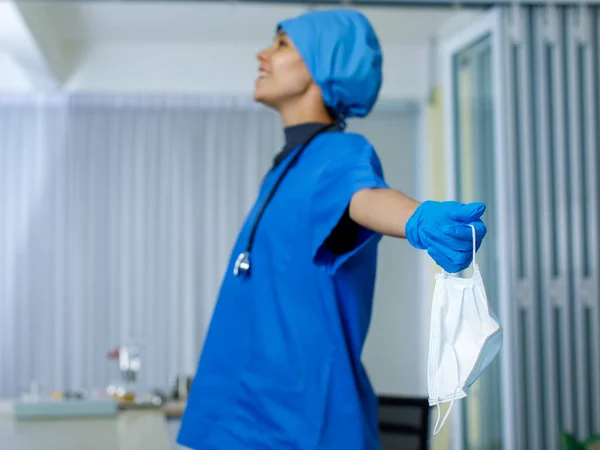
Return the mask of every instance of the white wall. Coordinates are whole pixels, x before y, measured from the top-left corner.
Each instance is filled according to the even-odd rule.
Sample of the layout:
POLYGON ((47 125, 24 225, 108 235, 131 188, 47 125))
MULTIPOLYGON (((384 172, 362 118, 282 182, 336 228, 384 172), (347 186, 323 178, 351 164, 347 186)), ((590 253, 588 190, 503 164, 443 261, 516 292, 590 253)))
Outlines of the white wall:
POLYGON ((0 53, 3 53, 13 61, 7 64, 5 60, 6 71, 0 70, 0 91, 20 90, 26 85, 31 89, 35 86, 45 88, 53 88, 55 84, 54 79, 50 74, 48 65, 43 51, 40 47, 31 30, 27 25, 14 3, 10 2, 0 2, 0 53), (15 62, 20 68, 15 69, 15 62))
MULTIPOLYGON (((121 43, 94 45, 83 54, 80 63, 65 86, 70 91, 117 92, 168 92, 209 93, 216 92, 242 94, 251 94, 257 74, 256 54, 266 43, 259 41, 247 43, 121 43)), ((384 82, 380 98, 395 99, 423 99, 427 94, 427 47, 423 45, 390 46, 384 50, 384 82)))
POLYGON ((7 92, 27 92, 31 90, 32 86, 26 73, 19 64, 17 64, 12 56, 6 53, 0 51, 0 92, 4 91, 7 92))
MULTIPOLYGON (((271 41, 275 22, 307 11, 305 6, 286 4, 234 4, 219 2, 87 2, 33 1, 22 3, 0 3, 0 51, 11 52, 27 71, 38 71, 32 77, 37 84, 46 76, 54 77, 55 83, 72 91, 115 92, 159 92, 196 93, 213 92, 250 94, 256 75, 257 65, 253 55, 271 41)), ((380 98, 388 99, 425 100, 435 76, 431 76, 429 44, 434 37, 446 34, 472 20, 473 12, 440 8, 390 8, 361 8, 371 21, 379 37, 384 52, 384 82, 380 98)), ((4 82, 0 76, 0 90, 4 82)))
MULTIPOLYGON (((421 252, 411 247, 407 241, 384 236, 379 247, 378 272, 372 320, 363 356, 363 361, 377 394, 417 396, 427 394, 426 366, 427 354, 421 350, 427 344, 429 319, 424 314, 430 297, 423 291, 420 262, 421 252)), ((421 114, 417 105, 407 105, 406 110, 394 113, 374 113, 365 119, 349 121, 349 129, 363 133, 372 143, 380 156, 388 185, 416 198, 419 193, 417 162, 421 114)))

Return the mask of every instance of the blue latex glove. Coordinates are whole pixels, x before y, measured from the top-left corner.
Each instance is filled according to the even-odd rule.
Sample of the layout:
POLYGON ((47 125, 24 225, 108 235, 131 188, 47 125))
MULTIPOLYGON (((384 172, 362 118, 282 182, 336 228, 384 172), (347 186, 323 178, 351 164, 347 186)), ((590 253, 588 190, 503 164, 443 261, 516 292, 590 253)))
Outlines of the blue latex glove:
POLYGON ((486 207, 484 203, 476 202, 467 204, 451 201, 442 202, 426 201, 421 204, 409 219, 405 227, 407 239, 412 246, 419 249, 425 249, 435 262, 447 272, 454 273, 464 270, 471 264, 473 256, 473 242, 471 225, 475 226, 476 238, 476 246, 478 250, 487 232, 486 226, 480 218, 485 211, 486 207))

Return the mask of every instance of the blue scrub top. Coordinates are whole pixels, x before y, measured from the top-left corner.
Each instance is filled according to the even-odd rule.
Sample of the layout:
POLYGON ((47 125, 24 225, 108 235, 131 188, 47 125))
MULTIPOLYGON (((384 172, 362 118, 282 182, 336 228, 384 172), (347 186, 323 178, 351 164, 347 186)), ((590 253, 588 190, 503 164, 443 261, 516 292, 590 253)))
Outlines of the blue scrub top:
POLYGON ((386 187, 380 162, 371 144, 361 135, 342 132, 330 132, 316 136, 286 176, 268 206, 258 227, 251 256, 251 276, 233 276, 233 266, 238 255, 245 250, 254 221, 266 197, 299 147, 266 176, 257 199, 244 224, 233 250, 207 334, 178 438, 181 445, 200 450, 293 449, 371 450, 379 448, 377 399, 361 361, 361 354, 371 316, 379 234, 360 227, 357 244, 343 255, 334 254, 323 244, 345 213, 353 194, 362 189, 386 187))

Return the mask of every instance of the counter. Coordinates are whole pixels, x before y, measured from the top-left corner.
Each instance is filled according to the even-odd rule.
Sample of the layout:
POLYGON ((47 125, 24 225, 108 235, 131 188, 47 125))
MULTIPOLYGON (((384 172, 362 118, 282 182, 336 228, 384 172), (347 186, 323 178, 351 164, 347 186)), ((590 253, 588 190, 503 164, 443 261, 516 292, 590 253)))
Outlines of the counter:
POLYGON ((185 406, 184 402, 167 403, 162 408, 137 410, 121 410, 111 417, 70 418, 35 420, 15 420, 13 416, 13 401, 0 402, 0 440, 2 449, 11 450, 171 450, 178 447, 174 445, 173 438, 167 430, 167 419, 177 419, 181 417, 185 406))

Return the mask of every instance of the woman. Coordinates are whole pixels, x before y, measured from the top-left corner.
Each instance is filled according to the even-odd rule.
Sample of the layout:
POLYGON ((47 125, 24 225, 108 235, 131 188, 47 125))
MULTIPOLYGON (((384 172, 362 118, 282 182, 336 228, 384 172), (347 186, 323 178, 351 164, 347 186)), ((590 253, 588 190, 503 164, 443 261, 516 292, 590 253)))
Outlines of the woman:
POLYGON ((486 208, 479 203, 465 205, 454 202, 418 202, 386 186, 379 161, 371 144, 361 135, 343 132, 344 118, 368 115, 380 91, 382 56, 377 37, 366 18, 352 9, 310 12, 280 23, 273 44, 258 54, 260 66, 254 99, 278 111, 285 127, 286 144, 266 176, 256 202, 239 234, 211 321, 179 435, 179 444, 202 450, 273 449, 378 449, 377 400, 360 359, 370 320, 376 271, 377 246, 382 234, 407 239, 411 245, 424 250, 449 273, 465 269, 472 259, 471 223, 476 227, 479 245, 487 230, 480 218, 486 208))

